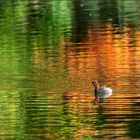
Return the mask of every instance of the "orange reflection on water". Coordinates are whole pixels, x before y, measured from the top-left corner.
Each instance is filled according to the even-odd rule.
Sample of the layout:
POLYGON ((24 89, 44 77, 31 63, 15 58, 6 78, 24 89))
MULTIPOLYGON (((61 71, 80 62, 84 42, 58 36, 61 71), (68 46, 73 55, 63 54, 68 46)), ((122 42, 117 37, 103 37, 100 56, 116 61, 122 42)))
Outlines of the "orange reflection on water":
MULTIPOLYGON (((136 58, 135 56, 139 56, 140 52, 138 46, 139 48, 139 44, 132 44, 133 40, 133 36, 131 30, 133 29, 127 27, 121 31, 117 28, 114 28, 111 22, 108 22, 104 25, 102 25, 95 29, 90 29, 89 27, 87 43, 84 38, 83 44, 74 44, 66 46, 65 45, 64 55, 66 51, 67 52, 64 58, 66 59, 64 65, 68 72, 73 75, 86 75, 96 79, 100 79, 101 77, 109 79, 115 78, 121 75, 128 74, 130 74, 131 68, 131 64, 133 64, 133 58, 140 59, 140 57, 136 58), (129 48, 133 45, 137 45, 136 48, 129 48), (118 33, 116 32, 124 32, 122 33, 118 33)), ((136 33, 134 38, 140 38, 138 33, 136 33)), ((139 66, 139 64, 136 64, 136 67, 139 66)))
MULTIPOLYGON (((121 29, 113 27, 112 22, 107 22, 106 24, 99 26, 95 29, 89 28, 87 36, 88 36, 87 42, 84 38, 82 43, 78 44, 70 44, 65 46, 63 52, 64 50, 64 55, 65 61, 64 65, 71 77, 79 76, 80 77, 85 77, 85 80, 91 81, 94 79, 100 80, 104 83, 112 87, 114 92, 113 96, 106 100, 101 104, 102 108, 100 109, 100 103, 98 107, 97 107, 92 104, 90 104, 93 99, 93 94, 92 96, 90 92, 93 90, 89 88, 90 85, 82 87, 81 89, 87 88, 90 90, 85 94, 77 92, 68 92, 65 96, 71 96, 67 101, 68 105, 67 108, 70 113, 78 114, 87 113, 87 112, 82 111, 86 109, 91 112, 92 108, 95 111, 102 110, 103 107, 103 112, 96 112, 94 117, 99 120, 105 115, 105 124, 101 124, 108 128, 107 129, 103 129, 102 134, 103 135, 116 134, 121 135, 127 132, 126 126, 131 124, 129 124, 130 118, 132 122, 134 118, 128 117, 133 114, 138 107, 133 106, 140 101, 139 88, 137 88, 140 83, 136 81, 140 78, 140 69, 139 71, 140 65, 140 49, 139 42, 140 38, 139 36, 139 32, 132 31, 132 28, 128 27, 121 29), (112 131, 112 127, 114 127, 114 131, 112 131), (80 101, 82 104, 78 105, 80 101), (117 122, 119 119, 120 123, 117 122)), ((95 132, 97 132, 93 129, 99 128, 95 126, 92 130, 90 129, 77 129, 76 134, 74 135, 80 136, 85 132, 88 134, 92 133, 95 135, 102 135, 95 132)), ((77 79, 75 78, 75 82, 77 79)))

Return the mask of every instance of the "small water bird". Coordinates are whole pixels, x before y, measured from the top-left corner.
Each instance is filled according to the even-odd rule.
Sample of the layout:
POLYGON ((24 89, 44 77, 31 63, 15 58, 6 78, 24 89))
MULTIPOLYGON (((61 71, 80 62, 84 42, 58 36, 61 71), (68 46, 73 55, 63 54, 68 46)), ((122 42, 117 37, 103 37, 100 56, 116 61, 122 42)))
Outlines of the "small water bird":
POLYGON ((101 88, 99 84, 97 81, 94 81, 90 84, 95 87, 95 90, 93 91, 95 98, 94 103, 98 103, 101 97, 102 98, 107 98, 111 96, 113 91, 112 90, 111 88, 105 86, 101 86, 101 88))

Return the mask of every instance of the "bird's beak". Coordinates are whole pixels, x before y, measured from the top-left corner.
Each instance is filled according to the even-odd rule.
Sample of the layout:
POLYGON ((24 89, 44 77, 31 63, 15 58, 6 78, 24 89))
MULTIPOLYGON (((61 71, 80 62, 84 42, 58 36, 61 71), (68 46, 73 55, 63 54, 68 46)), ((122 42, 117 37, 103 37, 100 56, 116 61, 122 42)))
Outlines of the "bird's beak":
POLYGON ((94 86, 94 83, 91 83, 92 86, 94 86))

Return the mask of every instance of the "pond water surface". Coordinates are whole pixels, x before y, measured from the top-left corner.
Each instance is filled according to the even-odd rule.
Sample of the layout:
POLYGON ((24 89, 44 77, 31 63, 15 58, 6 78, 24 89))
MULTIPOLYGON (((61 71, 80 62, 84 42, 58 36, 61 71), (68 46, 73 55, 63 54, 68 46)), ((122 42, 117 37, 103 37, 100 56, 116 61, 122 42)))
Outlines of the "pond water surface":
POLYGON ((0 91, 0 139, 5 140, 81 140, 106 139, 140 139, 140 47, 140 2, 137 0, 117 0, 111 1, 101 0, 60 0, 62 1, 54 0, 22 0, 6 1, 2 0, 0 3, 0 91), (113 95, 101 103, 94 105, 92 102, 94 98, 92 93, 93 87, 89 84, 94 80, 98 80, 101 85, 107 85, 113 89, 113 95))

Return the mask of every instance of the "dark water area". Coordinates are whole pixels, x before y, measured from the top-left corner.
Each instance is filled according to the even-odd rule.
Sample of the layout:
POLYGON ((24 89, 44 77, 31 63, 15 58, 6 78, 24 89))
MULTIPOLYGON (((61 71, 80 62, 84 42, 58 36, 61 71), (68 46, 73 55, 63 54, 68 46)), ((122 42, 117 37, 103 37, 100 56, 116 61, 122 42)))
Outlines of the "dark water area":
POLYGON ((140 0, 60 0, 16 0, 12 1, 6 0, 1 0, 0 3, 0 91, 0 140, 79 140, 108 139, 119 140, 140 139, 140 47, 140 0), (101 85, 107 85, 113 89, 113 95, 102 102, 95 105, 92 102, 94 98, 92 91, 94 90, 90 83, 94 80, 98 80, 101 85))

